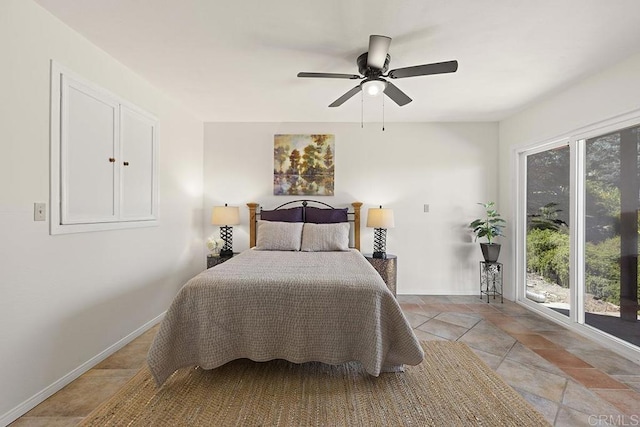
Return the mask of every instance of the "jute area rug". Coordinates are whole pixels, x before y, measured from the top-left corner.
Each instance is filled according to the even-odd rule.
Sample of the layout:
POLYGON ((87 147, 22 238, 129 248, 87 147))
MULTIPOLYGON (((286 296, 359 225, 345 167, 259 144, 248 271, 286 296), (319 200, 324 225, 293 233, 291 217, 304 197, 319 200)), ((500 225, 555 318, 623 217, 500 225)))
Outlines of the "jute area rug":
POLYGON ((161 388, 157 388, 147 368, 143 369, 112 398, 88 416, 80 425, 89 426, 413 426, 540 426, 549 425, 541 415, 487 366, 463 343, 439 341, 421 342, 427 356, 419 366, 406 366, 406 373, 385 373, 378 378, 368 375, 357 362, 334 366, 318 363, 295 364, 281 360, 258 363, 244 359, 234 361, 216 369, 185 368, 174 373, 161 388))

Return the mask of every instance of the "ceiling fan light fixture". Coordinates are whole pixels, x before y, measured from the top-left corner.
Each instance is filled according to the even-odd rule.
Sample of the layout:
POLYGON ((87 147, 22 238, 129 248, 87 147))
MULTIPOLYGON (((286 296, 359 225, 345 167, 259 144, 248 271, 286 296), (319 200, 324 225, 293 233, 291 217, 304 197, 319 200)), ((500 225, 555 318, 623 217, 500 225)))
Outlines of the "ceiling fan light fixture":
POLYGON ((365 93, 370 96, 374 97, 379 95, 384 92, 387 86, 387 82, 383 80, 367 80, 362 83, 362 88, 365 93))

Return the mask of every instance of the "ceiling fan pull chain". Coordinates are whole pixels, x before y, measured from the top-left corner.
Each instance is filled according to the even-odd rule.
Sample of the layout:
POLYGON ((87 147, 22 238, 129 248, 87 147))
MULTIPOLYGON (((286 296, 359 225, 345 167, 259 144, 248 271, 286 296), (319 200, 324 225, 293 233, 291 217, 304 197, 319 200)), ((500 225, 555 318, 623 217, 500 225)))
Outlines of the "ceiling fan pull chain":
POLYGON ((382 95, 382 131, 386 130, 385 129, 384 122, 385 124, 385 111, 384 107, 385 105, 384 92, 382 95))
POLYGON ((364 105, 363 107, 364 99, 364 93, 365 92, 361 91, 361 128, 363 128, 363 111, 364 105))

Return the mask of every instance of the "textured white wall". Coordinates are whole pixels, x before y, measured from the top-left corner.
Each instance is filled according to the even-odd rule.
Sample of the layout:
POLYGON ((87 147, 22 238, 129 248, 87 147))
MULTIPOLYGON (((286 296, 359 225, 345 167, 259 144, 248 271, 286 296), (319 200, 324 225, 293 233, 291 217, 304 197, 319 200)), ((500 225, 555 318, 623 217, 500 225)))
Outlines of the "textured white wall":
POLYGON ((147 83, 29 0, 3 0, 0 4, 0 49, 3 65, 0 69, 0 131, 0 293, 0 426, 37 401, 43 391, 69 373, 162 313, 183 282, 204 268, 202 213, 202 162, 203 124, 147 83), (47 222, 33 222, 33 202, 46 202, 49 217, 49 74, 51 58, 91 81, 157 115, 160 128, 160 227, 49 236, 47 222))
MULTIPOLYGON (((387 236, 387 251, 398 255, 398 292, 402 294, 474 294, 478 292, 478 262, 481 258, 480 250, 464 226, 483 211, 475 203, 497 198, 497 166, 498 128, 496 123, 389 123, 383 133, 378 124, 366 123, 362 130, 359 123, 206 123, 204 155, 204 206, 205 236, 217 233, 217 228, 209 224, 211 207, 221 203, 242 206, 242 225, 234 227, 234 249, 240 250, 248 248, 248 212, 245 206, 247 202, 257 202, 266 208, 272 208, 286 201, 304 197, 273 196, 273 134, 330 133, 335 135, 335 196, 318 198, 335 206, 349 205, 353 201, 363 201, 363 223, 368 208, 380 205, 394 209, 396 228, 389 230, 387 236), (423 204, 430 204, 430 213, 423 213, 423 204)), ((371 252, 373 244, 372 230, 362 227, 362 252, 371 252)))
MULTIPOLYGON (((516 201, 514 195, 515 180, 513 151, 515 147, 553 140, 580 129, 640 108, 640 54, 631 57, 575 84, 562 91, 531 106, 520 113, 500 122, 499 128, 500 142, 499 156, 500 184, 499 204, 510 226, 513 218, 516 201)), ((503 246, 506 271, 512 275, 506 283, 508 287, 504 291, 509 298, 515 298, 515 273, 511 267, 514 260, 513 240, 514 232, 508 227, 507 232, 510 237, 503 246)))

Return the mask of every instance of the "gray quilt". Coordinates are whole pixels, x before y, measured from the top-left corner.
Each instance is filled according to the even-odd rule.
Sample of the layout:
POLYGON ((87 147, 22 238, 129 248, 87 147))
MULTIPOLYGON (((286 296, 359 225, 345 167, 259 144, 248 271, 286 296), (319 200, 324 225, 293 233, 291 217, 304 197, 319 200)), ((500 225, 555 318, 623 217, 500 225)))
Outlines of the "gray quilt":
POLYGON ((402 370, 402 364, 418 365, 425 355, 394 297, 376 271, 358 251, 334 252, 289 252, 248 250, 227 261, 194 277, 185 284, 170 306, 149 351, 147 361, 157 384, 161 385, 174 371, 182 367, 198 365, 205 369, 213 369, 235 359, 246 358, 256 361, 283 359, 296 363, 316 361, 332 364, 359 361, 370 375, 378 376, 381 372, 402 370))

